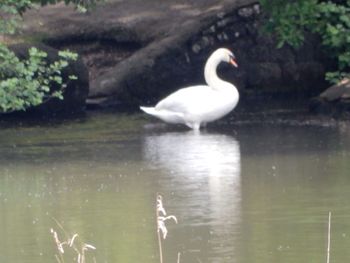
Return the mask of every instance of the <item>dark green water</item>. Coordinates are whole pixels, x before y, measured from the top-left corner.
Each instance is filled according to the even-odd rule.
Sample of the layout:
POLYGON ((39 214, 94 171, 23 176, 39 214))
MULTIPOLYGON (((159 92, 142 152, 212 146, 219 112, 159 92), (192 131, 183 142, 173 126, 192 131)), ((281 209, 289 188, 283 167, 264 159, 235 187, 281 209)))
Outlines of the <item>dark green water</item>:
MULTIPOLYGON (((96 262, 159 262, 155 212, 155 200, 157 192, 162 194, 167 212, 177 216, 179 223, 168 222, 169 236, 163 243, 164 262, 176 262, 177 252, 181 252, 181 262, 217 263, 224 262, 253 263, 299 263, 326 262, 328 212, 332 211, 331 262, 347 262, 350 258, 350 128, 345 122, 338 125, 321 125, 310 122, 265 122, 258 117, 253 121, 225 120, 197 134, 185 129, 160 125, 141 115, 120 115, 104 113, 95 113, 81 119, 48 125, 24 125, 20 127, 1 127, 0 135, 0 262, 57 262, 54 254, 58 254, 50 229, 57 230, 62 241, 65 237, 53 218, 59 221, 69 236, 78 233, 81 241, 94 245, 98 249, 87 252, 87 262, 93 262, 92 257, 96 257, 96 262)), ((65 251, 66 262, 73 262, 73 255, 65 251)))

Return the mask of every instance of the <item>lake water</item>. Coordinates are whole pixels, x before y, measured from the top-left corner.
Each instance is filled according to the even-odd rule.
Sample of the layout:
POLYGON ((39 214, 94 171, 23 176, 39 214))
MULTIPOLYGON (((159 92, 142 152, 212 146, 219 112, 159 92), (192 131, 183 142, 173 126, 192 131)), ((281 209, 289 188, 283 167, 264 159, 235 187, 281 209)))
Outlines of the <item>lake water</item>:
MULTIPOLYGON (((168 236, 163 242, 164 263, 176 262, 180 252, 180 262, 218 263, 226 262, 249 263, 299 263, 326 262, 328 213, 332 211, 330 258, 332 263, 350 261, 350 129, 347 123, 322 122, 301 118, 290 117, 288 112, 277 113, 278 119, 267 113, 258 112, 248 116, 227 118, 198 133, 182 128, 164 125, 143 115, 135 115, 104 113, 90 113, 79 119, 44 125, 40 123, 28 123, 18 127, 1 124, 0 137, 0 262, 40 263, 57 262, 54 256, 59 254, 50 228, 58 232, 58 238, 63 241, 77 232, 78 236, 74 243, 79 249, 82 241, 95 246, 95 251, 86 251, 86 262, 159 262, 155 207, 157 192, 163 196, 163 204, 169 215, 176 215, 179 224, 167 220, 168 236)), ((76 254, 65 245, 64 262, 72 262, 76 254)))

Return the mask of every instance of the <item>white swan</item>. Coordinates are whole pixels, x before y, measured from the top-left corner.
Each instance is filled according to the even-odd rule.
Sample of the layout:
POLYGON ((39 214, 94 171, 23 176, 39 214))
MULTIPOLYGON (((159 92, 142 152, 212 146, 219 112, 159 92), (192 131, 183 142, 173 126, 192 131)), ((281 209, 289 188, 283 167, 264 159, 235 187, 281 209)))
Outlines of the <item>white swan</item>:
POLYGON ((207 61, 204 70, 204 74, 207 86, 203 85, 193 86, 181 89, 171 94, 164 99, 157 103, 156 107, 140 107, 141 110, 162 120, 168 123, 179 123, 184 124, 193 129, 198 130, 202 124, 203 127, 206 123, 214 121, 224 116, 234 109, 237 104, 239 99, 239 95, 238 91, 234 85, 219 78, 217 75, 216 69, 220 62, 227 62, 237 67, 234 54, 226 48, 220 48, 213 52, 207 61))

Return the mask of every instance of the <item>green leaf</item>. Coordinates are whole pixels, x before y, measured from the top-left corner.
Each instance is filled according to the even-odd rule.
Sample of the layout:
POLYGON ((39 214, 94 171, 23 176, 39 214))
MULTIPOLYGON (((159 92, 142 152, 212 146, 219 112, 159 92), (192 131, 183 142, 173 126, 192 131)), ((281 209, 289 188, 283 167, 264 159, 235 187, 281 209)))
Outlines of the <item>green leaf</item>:
POLYGON ((305 32, 312 32, 318 34, 322 41, 323 47, 327 54, 332 58, 337 60, 338 64, 338 71, 330 73, 326 76, 326 79, 332 81, 349 74, 350 68, 350 0, 344 1, 334 1, 304 0, 285 1, 279 0, 264 0, 260 2, 264 10, 270 17, 267 22, 265 28, 269 32, 274 32, 277 38, 277 47, 280 48, 286 43, 297 48, 304 42, 304 36, 305 32))

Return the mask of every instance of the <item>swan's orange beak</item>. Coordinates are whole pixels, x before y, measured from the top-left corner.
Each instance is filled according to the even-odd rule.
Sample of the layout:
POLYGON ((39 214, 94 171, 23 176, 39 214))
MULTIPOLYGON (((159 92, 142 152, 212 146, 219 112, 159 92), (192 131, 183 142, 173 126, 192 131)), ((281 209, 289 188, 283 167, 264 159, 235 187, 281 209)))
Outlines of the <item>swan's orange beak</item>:
POLYGON ((238 65, 234 59, 232 58, 231 58, 229 63, 235 67, 238 67, 238 65))

